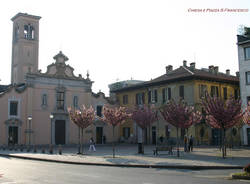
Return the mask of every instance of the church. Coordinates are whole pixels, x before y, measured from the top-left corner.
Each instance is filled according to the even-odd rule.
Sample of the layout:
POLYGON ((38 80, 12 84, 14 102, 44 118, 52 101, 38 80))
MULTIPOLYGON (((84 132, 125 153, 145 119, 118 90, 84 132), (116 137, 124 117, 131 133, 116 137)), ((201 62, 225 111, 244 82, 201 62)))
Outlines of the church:
MULTIPOLYGON (((54 61, 47 67, 47 71, 43 74, 39 68, 38 58, 39 54, 39 21, 42 17, 26 14, 28 13, 18 13, 11 19, 13 23, 12 59, 11 64, 11 85, 0 85, 0 145, 45 145, 49 144, 62 145, 78 144, 79 128, 71 121, 68 115, 67 108, 72 107, 76 109, 80 108, 83 104, 88 107, 92 106, 96 111, 97 116, 102 116, 102 105, 115 106, 113 101, 100 92, 96 94, 92 92, 92 86, 93 82, 89 77, 88 72, 86 77, 74 75, 74 69, 67 63, 69 58, 60 51, 60 52, 53 57, 54 61)), ((103 143, 103 136, 107 142, 112 141, 112 128, 106 123, 96 119, 95 123, 84 130, 84 142, 87 143, 92 136, 98 145, 103 143)), ((114 134, 118 135, 118 128, 114 134)))

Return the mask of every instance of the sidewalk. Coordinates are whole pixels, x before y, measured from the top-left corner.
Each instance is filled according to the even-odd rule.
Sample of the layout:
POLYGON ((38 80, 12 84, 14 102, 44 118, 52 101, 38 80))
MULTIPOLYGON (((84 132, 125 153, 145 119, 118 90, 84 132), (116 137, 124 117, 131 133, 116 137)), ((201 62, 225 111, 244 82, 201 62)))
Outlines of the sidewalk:
POLYGON ((0 150, 0 155, 2 156, 17 157, 27 159, 34 159, 38 160, 58 162, 74 164, 99 165, 113 166, 136 167, 177 168, 192 168, 197 169, 201 168, 205 169, 220 168, 241 168, 250 162, 250 149, 243 148, 239 149, 227 150, 227 158, 225 159, 221 158, 221 153, 218 148, 213 147, 205 148, 200 147, 198 148, 194 148, 194 152, 188 153, 183 152, 183 148, 180 149, 180 157, 178 158, 175 153, 174 155, 169 155, 164 152, 160 152, 159 156, 154 156, 153 153, 154 146, 145 145, 144 149, 145 155, 137 154, 137 145, 120 145, 116 146, 116 155, 114 159, 112 156, 112 146, 108 145, 102 146, 104 145, 96 146, 97 152, 89 152, 87 147, 84 147, 84 155, 77 155, 77 147, 65 148, 62 149, 62 155, 58 155, 58 150, 54 150, 54 155, 49 154, 47 149, 44 155, 39 148, 36 153, 30 152, 11 151, 7 150, 0 150))

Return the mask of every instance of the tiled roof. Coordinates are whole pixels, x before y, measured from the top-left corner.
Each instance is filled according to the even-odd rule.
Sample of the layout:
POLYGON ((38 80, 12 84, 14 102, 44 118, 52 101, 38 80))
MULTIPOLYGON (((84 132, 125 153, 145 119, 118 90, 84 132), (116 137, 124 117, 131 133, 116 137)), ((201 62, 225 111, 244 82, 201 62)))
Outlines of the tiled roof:
POLYGON ((206 80, 211 81, 228 83, 235 84, 239 85, 239 78, 235 76, 229 75, 219 72, 215 73, 213 72, 209 72, 209 70, 207 69, 193 69, 189 67, 186 67, 182 66, 166 74, 160 76, 152 80, 148 81, 135 85, 134 85, 120 89, 111 91, 112 92, 116 92, 130 90, 142 88, 147 87, 160 85, 174 82, 188 80, 196 79, 201 80, 206 80))

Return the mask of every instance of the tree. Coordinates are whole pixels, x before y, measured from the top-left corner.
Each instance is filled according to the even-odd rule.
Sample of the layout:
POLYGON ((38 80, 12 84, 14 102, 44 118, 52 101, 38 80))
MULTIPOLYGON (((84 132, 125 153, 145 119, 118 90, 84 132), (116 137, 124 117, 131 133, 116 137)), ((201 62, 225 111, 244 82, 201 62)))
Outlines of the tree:
POLYGON ((180 128, 188 128, 192 125, 201 121, 202 117, 200 112, 193 110, 195 109, 191 106, 188 106, 184 101, 180 101, 177 103, 173 100, 170 101, 170 102, 164 105, 159 109, 161 113, 161 114, 166 122, 169 123, 175 127, 177 132, 177 155, 179 158, 179 133, 178 133, 180 128))
POLYGON ((101 118, 103 121, 109 123, 113 128, 113 158, 115 158, 115 149, 114 130, 117 125, 120 124, 124 123, 125 121, 131 117, 131 114, 126 111, 128 110, 124 107, 117 107, 113 108, 105 106, 103 108, 103 118, 101 118))
POLYGON ((216 128, 222 130, 222 157, 225 158, 226 149, 225 144, 225 143, 226 135, 225 137, 226 130, 240 123, 243 115, 241 108, 241 101, 232 97, 231 97, 227 100, 226 101, 222 99, 217 97, 213 97, 213 98, 207 94, 202 103, 207 115, 206 117, 206 121, 212 128, 216 128))
POLYGON ((79 128, 79 131, 81 128, 81 136, 79 136, 79 146, 80 148, 79 153, 82 154, 83 154, 83 144, 82 146, 83 138, 83 129, 87 128, 89 126, 94 122, 95 116, 95 112, 93 108, 92 107, 88 108, 86 108, 83 104, 82 108, 79 109, 81 110, 77 110, 70 108, 68 108, 69 116, 72 122, 76 124, 79 128))
MULTIPOLYGON (((144 134, 145 128, 150 126, 155 120, 156 122, 157 116, 157 115, 156 111, 152 111, 154 110, 149 106, 144 105, 142 108, 138 107, 132 111, 132 118, 142 130, 142 139, 144 139, 144 134)), ((143 154, 144 153, 143 144, 143 140, 142 143, 141 151, 140 148, 138 152, 143 154)))
POLYGON ((245 109, 243 117, 243 122, 248 125, 250 125, 250 104, 248 104, 248 105, 245 109))

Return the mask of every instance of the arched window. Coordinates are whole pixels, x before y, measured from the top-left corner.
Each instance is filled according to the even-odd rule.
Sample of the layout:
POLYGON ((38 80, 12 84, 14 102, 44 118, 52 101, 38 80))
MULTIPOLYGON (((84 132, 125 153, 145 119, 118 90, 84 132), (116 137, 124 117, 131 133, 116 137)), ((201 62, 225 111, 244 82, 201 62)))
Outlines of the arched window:
POLYGON ((14 40, 17 41, 19 36, 19 26, 17 24, 15 28, 15 33, 14 40))
POLYGON ((28 25, 24 25, 24 38, 27 39, 28 39, 28 25))
POLYGON ((35 38, 35 34, 34 29, 31 25, 30 29, 30 33, 31 39, 34 39, 35 38))
POLYGON ((28 25, 24 25, 24 38, 27 39, 34 39, 35 37, 34 27, 29 24, 28 25))
POLYGON ((47 94, 43 94, 42 97, 42 106, 47 106, 47 94))

